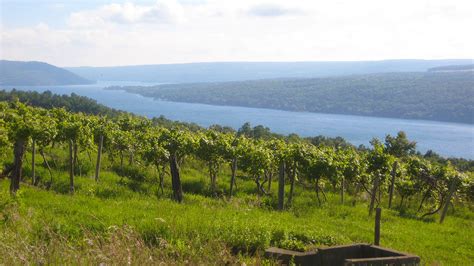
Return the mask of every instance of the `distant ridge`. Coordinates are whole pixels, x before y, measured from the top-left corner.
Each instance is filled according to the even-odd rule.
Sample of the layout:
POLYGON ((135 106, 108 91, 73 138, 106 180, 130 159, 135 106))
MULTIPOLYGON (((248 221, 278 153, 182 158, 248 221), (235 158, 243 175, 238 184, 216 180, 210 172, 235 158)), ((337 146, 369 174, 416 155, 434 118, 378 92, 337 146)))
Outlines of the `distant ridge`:
POLYGON ((83 78, 67 70, 42 62, 33 61, 29 62, 16 61, 0 60, 0 86, 5 85, 12 86, 16 85, 18 86, 50 85, 73 85, 90 84, 94 82, 83 78))
POLYGON ((428 69, 429 72, 446 72, 465 71, 474 71, 474 64, 470 64, 466 65, 455 65, 436 67, 428 69))
POLYGON ((99 80, 108 81, 113 80, 164 83, 184 83, 234 81, 281 78, 309 78, 363 74, 395 72, 425 72, 430 68, 443 66, 472 64, 472 59, 423 60, 413 59, 401 60, 363 61, 338 61, 302 62, 226 62, 204 63, 169 64, 102 67, 74 67, 66 68, 74 73, 91 80, 99 80))

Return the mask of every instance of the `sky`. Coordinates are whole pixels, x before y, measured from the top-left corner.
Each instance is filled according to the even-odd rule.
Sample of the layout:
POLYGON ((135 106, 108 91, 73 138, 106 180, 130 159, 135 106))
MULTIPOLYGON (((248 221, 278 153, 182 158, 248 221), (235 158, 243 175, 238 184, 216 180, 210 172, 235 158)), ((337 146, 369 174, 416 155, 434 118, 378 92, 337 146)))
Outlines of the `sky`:
POLYGON ((0 59, 28 61, 42 61, 61 66, 102 66, 229 61, 354 61, 358 60, 474 58, 474 35, 471 30, 474 23, 474 1, 470 0, 326 0, 195 0, 111 1, 71 0, 66 1, 48 0, 0 0, 0 59))

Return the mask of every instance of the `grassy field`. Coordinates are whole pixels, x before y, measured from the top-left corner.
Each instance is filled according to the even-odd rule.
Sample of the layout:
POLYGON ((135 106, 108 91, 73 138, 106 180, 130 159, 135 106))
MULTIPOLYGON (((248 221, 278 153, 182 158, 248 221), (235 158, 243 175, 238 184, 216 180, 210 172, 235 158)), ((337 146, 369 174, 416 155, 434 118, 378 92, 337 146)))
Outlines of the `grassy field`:
MULTIPOLYGON (((187 161, 182 170, 185 199, 182 205, 169 200, 171 191, 165 189, 164 195, 158 190, 157 175, 153 169, 145 167, 126 168, 126 177, 117 174, 106 160, 100 182, 96 183, 92 177, 92 163, 83 159, 83 175, 77 178, 75 195, 68 195, 68 177, 66 171, 54 171, 54 181, 50 190, 26 185, 29 181, 26 177, 17 197, 11 198, 8 191, 9 180, 0 180, 0 264, 117 264, 157 264, 161 262, 169 263, 212 264, 263 264, 272 263, 262 258, 264 249, 273 246, 302 250, 317 246, 324 246, 358 242, 373 242, 373 217, 368 216, 367 203, 359 198, 354 206, 350 197, 345 205, 341 205, 336 194, 328 193, 328 201, 319 207, 314 192, 297 187, 294 202, 285 212, 274 211, 276 204, 276 182, 272 188, 272 196, 258 198, 253 181, 240 177, 237 186, 237 193, 230 201, 225 195, 229 178, 225 170, 219 177, 220 196, 209 197, 208 186, 208 177, 204 166, 191 160, 187 161)), ((474 213, 466 206, 461 206, 450 212, 444 224, 436 223, 437 217, 422 221, 408 211, 383 209, 381 242, 383 246, 419 255, 425 265, 472 265, 474 261, 474 213)), ((47 172, 39 163, 37 172, 45 182, 49 177, 47 172)), ((29 175, 29 169, 26 165, 25 176, 29 175)), ((171 187, 168 179, 165 188, 171 187)))

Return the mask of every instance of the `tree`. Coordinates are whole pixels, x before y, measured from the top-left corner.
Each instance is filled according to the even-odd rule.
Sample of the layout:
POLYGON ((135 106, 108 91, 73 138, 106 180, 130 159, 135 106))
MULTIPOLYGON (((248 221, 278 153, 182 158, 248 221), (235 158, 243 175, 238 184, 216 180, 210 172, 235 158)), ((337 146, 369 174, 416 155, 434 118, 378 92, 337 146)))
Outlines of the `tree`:
POLYGON ((244 136, 249 138, 253 137, 253 134, 252 129, 249 122, 245 122, 238 130, 238 135, 240 136, 244 136))
POLYGON ((112 131, 112 144, 111 142, 112 149, 111 154, 118 152, 118 153, 120 160, 120 171, 124 172, 123 171, 124 163, 124 159, 125 153, 130 152, 131 148, 131 143, 134 136, 133 137, 133 132, 124 130, 118 126, 117 130, 112 131))
POLYGON ((262 180, 262 175, 264 175, 266 169, 270 166, 271 160, 271 154, 267 147, 266 148, 262 140, 254 140, 249 142, 243 149, 243 154, 241 162, 242 169, 251 176, 255 182, 257 187, 257 191, 258 195, 267 194, 267 192, 264 187, 264 185, 268 180, 262 180))
POLYGON ((14 196, 20 187, 20 182, 22 178, 22 170, 24 155, 26 151, 26 146, 30 138, 34 131, 35 126, 38 122, 29 107, 19 102, 12 102, 9 110, 4 118, 6 123, 8 124, 7 128, 8 132, 8 139, 13 142, 14 146, 13 154, 14 156, 14 163, 11 177, 10 192, 14 196))
POLYGON ((386 152, 390 154, 399 158, 406 157, 406 156, 415 154, 416 150, 416 142, 412 141, 409 141, 404 131, 399 131, 396 137, 393 137, 389 135, 386 136, 385 141, 386 152))
MULTIPOLYGON (((289 148, 288 144, 283 141, 279 139, 274 139, 269 142, 268 147, 269 147, 273 157, 272 164, 270 167, 271 169, 275 167, 272 165, 278 166, 278 210, 283 210, 284 208, 285 171, 286 166, 286 162, 293 159, 291 157, 293 154, 289 148)), ((270 184, 269 187, 270 190, 270 184)))
POLYGON ((158 172, 159 176, 159 184, 162 195, 164 192, 164 178, 166 166, 170 159, 170 155, 169 151, 164 148, 163 144, 160 140, 162 132, 158 128, 150 127, 144 135, 143 140, 144 144, 142 147, 142 157, 146 162, 155 166, 158 172))
POLYGON ((432 165, 427 161, 423 159, 419 158, 415 156, 410 156, 405 159, 405 162, 403 166, 404 174, 397 180, 396 184, 397 190, 401 196, 400 207, 403 207, 404 200, 409 198, 419 193, 422 195, 422 198, 418 208, 418 212, 422 209, 425 202, 432 197, 433 189, 436 184, 436 180, 432 177, 432 165))
MULTIPOLYGON (((428 181, 430 177, 431 166, 424 161, 416 157, 408 157, 403 167, 398 168, 399 170, 403 170, 404 174, 399 177, 396 181, 395 185, 397 190, 401 197, 399 208, 403 208, 405 200, 407 200, 418 192, 423 192, 425 188, 424 184, 429 184, 424 182, 424 180, 428 181)), ((428 189, 426 193, 422 193, 423 197, 419 209, 421 209, 424 202, 430 194, 428 189)), ((396 174, 392 168, 392 176, 396 174)))
MULTIPOLYGON (((416 142, 410 141, 408 140, 406 135, 404 131, 399 131, 396 137, 393 137, 389 135, 386 136, 385 141, 386 151, 393 156, 397 157, 402 160, 406 157, 415 153, 416 151, 416 142)), ((394 160, 392 168, 391 179, 389 190, 389 200, 388 207, 391 208, 393 196, 394 188, 396 180, 398 164, 398 160, 394 160)))
MULTIPOLYGON (((442 209, 445 204, 450 204, 451 197, 457 189, 462 180, 463 175, 454 169, 450 163, 446 165, 435 165, 431 171, 430 180, 431 184, 430 185, 430 195, 432 198, 433 204, 425 214, 421 215, 422 218, 428 216, 433 215, 437 213, 442 209)), ((447 206, 444 210, 447 211, 447 206)), ((446 214, 444 212, 443 216, 446 214)))
POLYGON ((291 206, 293 198, 295 182, 298 178, 298 168, 305 167, 304 163, 305 158, 304 155, 305 147, 309 146, 302 143, 298 141, 290 143, 287 147, 287 150, 284 163, 285 163, 285 173, 288 177, 290 181, 290 190, 288 196, 287 204, 291 206))
POLYGON ((7 123, 5 120, 8 112, 10 111, 6 102, 0 102, 0 169, 3 169, 3 163, 4 157, 6 154, 6 150, 9 144, 8 136, 7 123))
POLYGON ((173 195, 173 199, 178 202, 182 202, 183 198, 183 194, 182 190, 180 173, 179 168, 179 162, 188 154, 192 153, 195 148, 196 144, 195 140, 191 134, 187 130, 180 128, 172 128, 170 129, 163 129, 160 136, 159 140, 164 149, 168 150, 169 156, 169 163, 172 182, 173 195))
MULTIPOLYGON (((365 169, 360 156, 353 148, 349 147, 349 148, 337 149, 334 155, 335 157, 333 163, 335 166, 335 172, 333 169, 333 175, 335 178, 334 182, 340 186, 341 203, 344 203, 344 195, 347 188, 348 184, 355 183, 359 181, 365 170, 365 169)), ((355 194, 359 191, 355 191, 354 195, 355 194)))
POLYGON ((230 136, 231 142, 227 147, 224 157, 227 162, 229 162, 231 170, 231 176, 229 194, 230 199, 233 194, 234 187, 236 184, 236 177, 238 165, 239 160, 243 157, 244 147, 246 147, 248 140, 247 138, 241 136, 233 135, 235 136, 230 136))
POLYGON ((122 171, 123 169, 123 165, 124 153, 128 153, 129 157, 129 165, 132 165, 134 162, 135 152, 140 149, 142 134, 146 131, 149 126, 151 126, 151 122, 147 119, 136 117, 129 115, 123 115, 118 118, 116 122, 120 130, 118 131, 115 137, 117 148, 120 154, 120 163, 122 171))
POLYGON ((223 126, 216 124, 209 126, 208 130, 212 130, 216 131, 220 133, 231 134, 235 134, 236 132, 237 131, 233 128, 228 126, 223 126))
POLYGON ((275 134, 271 133, 270 129, 261 125, 258 125, 252 128, 249 122, 247 122, 238 130, 237 134, 240 136, 244 136, 249 138, 260 139, 269 139, 273 138, 275 134))
POLYGON ((213 130, 208 130, 204 133, 199 136, 198 144, 196 148, 196 153, 198 157, 207 163, 210 178, 211 190, 212 194, 216 193, 217 180, 217 176, 219 171, 220 166, 224 161, 226 154, 230 147, 229 138, 225 135, 217 132, 213 130))
POLYGON ((369 208, 369 215, 371 215, 374 208, 374 205, 377 198, 377 192, 379 193, 378 200, 377 200, 380 205, 381 193, 382 195, 380 188, 385 182, 391 169, 391 165, 393 160, 392 156, 386 152, 386 147, 377 139, 372 139, 371 143, 373 147, 368 154, 367 158, 368 166, 368 171, 372 180, 373 184, 373 188, 370 193, 371 197, 369 208))
POLYGON ((297 156, 299 164, 299 168, 302 174, 309 180, 314 183, 316 195, 320 205, 322 202, 320 196, 321 191, 325 197, 324 189, 322 189, 321 180, 326 177, 328 182, 330 179, 335 180, 336 170, 333 160, 334 160, 334 152, 333 148, 323 147, 316 147, 307 145, 305 146, 300 146, 299 152, 297 156))
POLYGON ((275 138, 273 138, 266 141, 266 146, 268 150, 269 150, 271 154, 271 158, 270 163, 268 167, 265 171, 265 180, 267 180, 268 185, 267 190, 270 191, 271 189, 272 181, 274 172, 279 171, 280 167, 280 165, 286 158, 287 153, 287 148, 286 144, 283 140, 275 138))
POLYGON ((91 125, 94 142, 96 143, 97 147, 97 154, 95 174, 94 178, 97 183, 99 181, 99 177, 101 164, 101 160, 104 146, 109 146, 108 144, 113 140, 114 132, 118 130, 116 124, 112 123, 105 117, 91 117, 91 125))
POLYGON ((59 141, 68 143, 69 147, 69 162, 70 170, 69 168, 70 182, 70 193, 74 194, 74 177, 76 173, 78 164, 79 164, 78 153, 79 145, 88 149, 92 146, 92 132, 90 123, 87 116, 80 113, 78 114, 72 114, 67 112, 63 109, 55 109, 54 115, 58 124, 58 134, 56 139, 59 141))
POLYGON ((57 122, 51 112, 46 110, 41 109, 37 109, 35 113, 37 116, 36 120, 40 121, 40 123, 34 124, 32 135, 32 183, 35 185, 40 181, 36 179, 35 170, 35 157, 36 145, 39 149, 39 152, 43 160, 44 165, 46 166, 49 172, 50 176, 50 181, 47 187, 51 186, 53 180, 53 176, 48 162, 45 156, 44 149, 53 142, 56 137, 58 133, 57 122))

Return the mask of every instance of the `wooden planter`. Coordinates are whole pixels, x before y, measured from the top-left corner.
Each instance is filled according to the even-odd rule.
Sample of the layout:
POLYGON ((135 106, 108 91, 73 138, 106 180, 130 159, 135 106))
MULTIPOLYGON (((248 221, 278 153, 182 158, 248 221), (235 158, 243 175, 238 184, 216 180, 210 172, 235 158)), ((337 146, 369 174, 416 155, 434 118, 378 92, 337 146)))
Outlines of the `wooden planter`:
POLYGON ((265 256, 276 260, 282 265, 288 265, 292 262, 297 265, 332 266, 391 266, 412 266, 419 265, 420 259, 418 256, 404 253, 389 249, 367 244, 355 244, 353 245, 348 245, 323 248, 319 248, 315 250, 306 252, 300 252, 281 249, 272 247, 266 250, 265 256))

